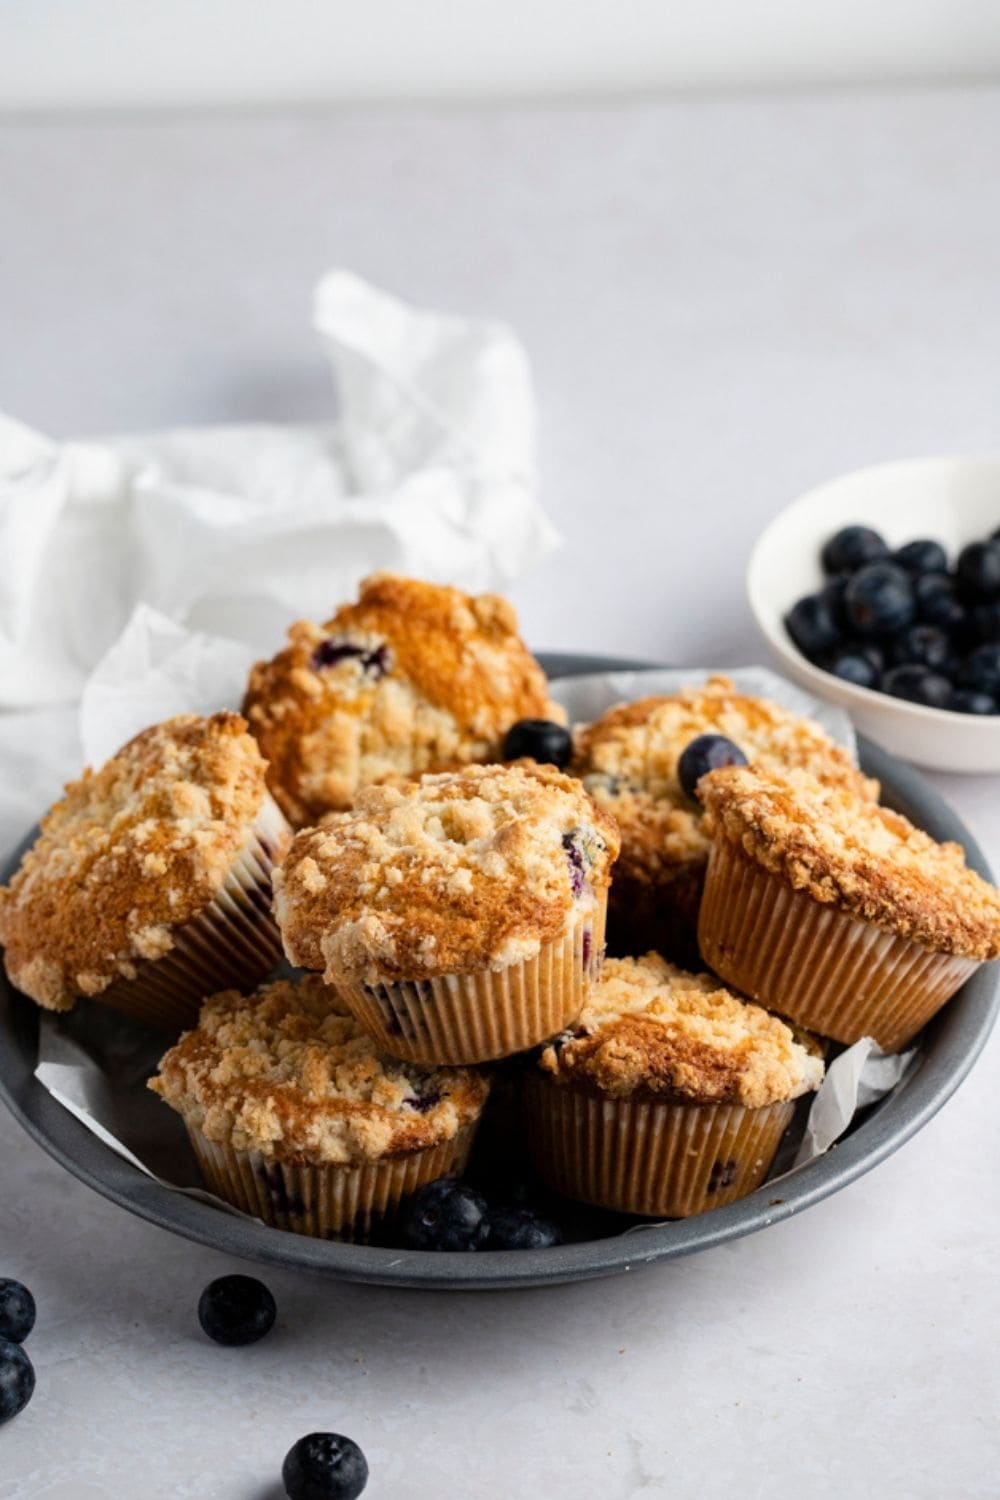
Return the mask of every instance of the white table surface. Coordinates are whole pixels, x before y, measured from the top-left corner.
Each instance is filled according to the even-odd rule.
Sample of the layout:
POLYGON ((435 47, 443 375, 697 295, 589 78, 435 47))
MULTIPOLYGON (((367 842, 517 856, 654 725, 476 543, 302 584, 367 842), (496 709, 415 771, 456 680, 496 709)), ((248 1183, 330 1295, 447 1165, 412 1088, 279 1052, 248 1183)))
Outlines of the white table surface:
MULTIPOLYGON (((814 481, 883 458, 996 447, 1000 299, 1000 197, 995 190, 1000 91, 985 89, 542 110, 424 111, 123 123, 5 125, 0 132, 0 400, 13 413, 59 436, 203 421, 324 416, 330 403, 326 366, 308 327, 308 291, 321 269, 340 262, 418 302, 507 316, 526 340, 538 378, 545 504, 569 538, 565 550, 514 591, 529 638, 539 647, 622 651, 675 661, 748 662, 760 653, 742 592, 749 542, 778 507, 814 481)), ((371 1498, 584 1497, 876 1496, 893 1500, 1000 1495, 998 1320, 997 1038, 957 1096, 913 1142, 869 1176, 798 1218, 728 1247, 612 1281, 525 1293, 433 1295, 354 1288, 266 1272, 281 1309, 275 1333, 251 1350, 221 1351, 198 1332, 194 1305, 205 1281, 236 1265, 127 1216, 64 1173, 5 1116, 0 1119, 0 1272, 23 1277, 38 1297, 35 1400, 0 1437, 0 1495, 36 1500, 177 1496, 200 1500, 276 1500, 281 1457, 299 1434, 328 1427, 358 1439, 371 1462, 371 1498)), ((72 714, 38 715, 35 754, 12 753, 18 721, 0 717, 0 832, 6 846, 18 834, 9 787, 36 787, 39 806, 77 766, 72 714)), ((934 777, 1000 864, 1000 807, 996 780, 934 777)))

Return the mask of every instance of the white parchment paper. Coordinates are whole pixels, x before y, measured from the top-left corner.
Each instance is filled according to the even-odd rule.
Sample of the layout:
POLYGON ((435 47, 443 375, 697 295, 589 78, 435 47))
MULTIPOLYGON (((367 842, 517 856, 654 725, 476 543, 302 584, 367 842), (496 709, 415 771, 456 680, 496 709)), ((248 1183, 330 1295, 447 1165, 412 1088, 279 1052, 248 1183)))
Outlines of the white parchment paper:
POLYGON ((525 350, 511 329, 492 319, 471 320, 414 308, 342 269, 325 274, 314 291, 314 327, 334 372, 329 422, 316 426, 265 424, 193 428, 90 441, 56 442, 0 411, 0 708, 76 701, 93 667, 118 637, 138 604, 180 624, 244 643, 262 655, 275 650, 292 618, 325 619, 335 602, 351 597, 361 576, 382 567, 476 590, 507 585, 548 554, 560 539, 538 502, 535 460, 536 415, 531 373, 525 350))

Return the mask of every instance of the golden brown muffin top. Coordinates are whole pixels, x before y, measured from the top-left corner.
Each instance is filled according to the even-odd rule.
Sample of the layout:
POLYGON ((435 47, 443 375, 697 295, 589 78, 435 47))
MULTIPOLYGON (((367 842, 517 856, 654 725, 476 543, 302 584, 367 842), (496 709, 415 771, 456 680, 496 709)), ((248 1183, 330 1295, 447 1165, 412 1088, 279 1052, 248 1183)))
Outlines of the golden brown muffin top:
POLYGON ((330 811, 349 808, 359 787, 436 769, 499 758, 503 735, 515 721, 527 717, 564 719, 563 710, 550 701, 545 676, 519 636, 513 606, 496 595, 471 596, 456 589, 379 572, 362 582, 358 602, 340 607, 322 627, 302 620, 289 629, 289 645, 271 660, 254 665, 242 708, 269 764, 269 786, 295 826, 311 824, 330 811))
POLYGON ((448 1141, 478 1117, 490 1088, 484 1075, 468 1068, 433 1069, 395 1060, 380 1051, 344 1007, 336 992, 312 974, 298 982, 278 981, 247 997, 228 990, 205 1000, 197 1028, 184 1034, 163 1058, 149 1086, 209 1140, 240 1151, 256 1152, 286 1163, 354 1163, 422 1149, 448 1141))
POLYGON ((40 835, 7 887, 0 890, 0 940, 5 946, 4 962, 11 981, 45 1008, 68 1010, 79 996, 100 995, 116 978, 134 978, 139 960, 160 958, 173 947, 173 930, 202 910, 216 896, 266 802, 284 837, 288 830, 266 792, 264 759, 241 716, 223 712, 208 718, 185 714, 141 731, 97 772, 86 770, 42 821, 40 835))
POLYGON ((573 779, 549 767, 524 763, 429 775, 401 787, 373 787, 360 792, 354 811, 332 815, 318 828, 298 833, 275 883, 275 908, 288 956, 295 964, 324 971, 331 983, 339 976, 374 983, 505 967, 534 956, 542 944, 562 934, 608 884, 618 845, 616 826, 573 779))
POLYGON ((703 777, 699 784, 709 833, 741 847, 750 858, 797 889, 866 921, 901 934, 932 950, 983 960, 1000 957, 1000 892, 965 865, 964 852, 957 843, 938 843, 896 811, 854 797, 847 788, 823 785, 805 771, 788 771, 784 776, 755 766, 726 768, 703 777))
POLYGON ((735 1104, 755 1108, 793 1099, 820 1086, 824 1070, 822 1059, 800 1043, 786 1024, 757 1005, 736 998, 712 975, 686 973, 652 952, 641 958, 605 959, 602 976, 574 1028, 544 1049, 539 1064, 557 1083, 594 1090, 613 1098, 648 1098, 680 1103, 735 1104))
POLYGON ((614 814, 622 832, 622 868, 631 878, 654 883, 666 882, 684 866, 705 866, 710 843, 702 827, 702 810, 687 797, 678 779, 678 762, 685 747, 702 734, 718 733, 732 740, 752 762, 774 769, 802 766, 827 783, 851 788, 859 796, 876 799, 880 787, 856 768, 846 750, 836 744, 819 725, 768 700, 739 693, 730 679, 714 674, 704 684, 685 686, 675 694, 648 697, 614 707, 592 723, 576 730, 573 769, 596 800, 614 814))

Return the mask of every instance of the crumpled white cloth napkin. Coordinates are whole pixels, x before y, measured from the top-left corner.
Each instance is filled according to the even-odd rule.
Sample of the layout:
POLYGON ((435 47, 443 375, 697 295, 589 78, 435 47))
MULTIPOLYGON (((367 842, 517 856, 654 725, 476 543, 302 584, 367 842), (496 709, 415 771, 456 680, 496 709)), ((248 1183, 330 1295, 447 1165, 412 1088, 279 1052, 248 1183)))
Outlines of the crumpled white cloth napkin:
POLYGON ((536 500, 534 399, 528 361, 520 343, 505 325, 417 311, 342 270, 326 274, 315 290, 314 322, 333 362, 337 417, 321 427, 262 425, 187 429, 104 441, 56 443, 0 413, 0 708, 72 701, 141 603, 182 624, 245 643, 257 653, 274 651, 293 617, 323 618, 368 572, 385 567, 474 589, 506 586, 560 540, 536 500))

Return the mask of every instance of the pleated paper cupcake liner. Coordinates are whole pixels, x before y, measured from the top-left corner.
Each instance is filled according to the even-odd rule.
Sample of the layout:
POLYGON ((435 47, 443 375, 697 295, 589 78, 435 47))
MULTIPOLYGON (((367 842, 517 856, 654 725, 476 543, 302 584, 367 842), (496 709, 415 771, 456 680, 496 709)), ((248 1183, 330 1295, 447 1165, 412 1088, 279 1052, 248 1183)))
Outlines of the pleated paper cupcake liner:
POLYGON ((354 1016, 386 1052, 400 1059, 436 1065, 456 1065, 494 1060, 530 1049, 564 1029, 581 1013, 591 984, 599 975, 604 946, 606 891, 561 938, 542 945, 537 956, 503 969, 368 986, 339 976, 335 986, 354 1016))
POLYGON ((282 1163, 258 1153, 242 1152, 211 1142, 196 1128, 188 1124, 188 1135, 207 1184, 219 1197, 274 1227, 320 1238, 363 1243, 391 1226, 402 1203, 421 1186, 443 1176, 460 1176, 469 1156, 476 1129, 475 1123, 463 1127, 451 1140, 432 1147, 356 1165, 340 1164, 317 1165, 282 1163))
POLYGON ((685 1218, 728 1204, 756 1189, 765 1178, 795 1110, 794 1100, 754 1109, 726 1104, 695 1105, 651 1100, 613 1099, 559 1084, 539 1073, 529 1079, 526 1095, 530 1149, 536 1169, 549 1186, 567 1197, 608 1209, 660 1218, 685 1218))
POLYGON ((99 1001, 141 1021, 175 1033, 196 1023, 201 1002, 208 995, 229 987, 251 990, 283 959, 281 937, 271 912, 271 872, 291 838, 291 830, 277 806, 267 794, 263 806, 218 895, 203 911, 173 931, 173 947, 161 958, 139 962, 135 979, 121 979, 98 997, 99 1001))
POLYGON ((789 886, 782 878, 765 870, 729 841, 719 838, 713 846, 699 920, 699 942, 705 963, 735 988, 820 1035, 848 1044, 871 1035, 887 1053, 902 1049, 980 965, 973 959, 931 951, 910 939, 858 919, 789 886))

